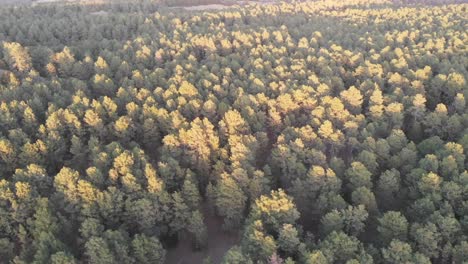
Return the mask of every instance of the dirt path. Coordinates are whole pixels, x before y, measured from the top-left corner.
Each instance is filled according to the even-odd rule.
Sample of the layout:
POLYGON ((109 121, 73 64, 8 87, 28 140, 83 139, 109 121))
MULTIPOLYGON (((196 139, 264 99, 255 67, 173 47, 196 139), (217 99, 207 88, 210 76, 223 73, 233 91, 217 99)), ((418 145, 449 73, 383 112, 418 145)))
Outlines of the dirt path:
POLYGON ((200 251, 192 251, 191 241, 187 240, 181 240, 176 247, 168 250, 166 257, 166 264, 201 264, 206 257, 210 256, 211 260, 213 264, 219 264, 221 261, 224 255, 230 248, 238 243, 240 238, 239 233, 231 232, 225 232, 222 228, 223 221, 220 217, 212 216, 209 212, 208 207, 204 205, 204 211, 205 223, 207 227, 208 239, 207 249, 200 251))

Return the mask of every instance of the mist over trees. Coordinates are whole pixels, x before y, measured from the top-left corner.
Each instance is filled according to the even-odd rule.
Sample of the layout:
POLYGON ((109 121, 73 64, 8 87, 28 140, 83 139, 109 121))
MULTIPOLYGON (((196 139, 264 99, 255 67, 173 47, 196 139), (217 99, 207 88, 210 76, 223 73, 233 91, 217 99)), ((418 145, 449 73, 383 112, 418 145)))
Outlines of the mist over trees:
POLYGON ((210 244, 205 217, 222 217, 224 231, 241 234, 239 242, 225 253, 222 264, 367 263, 462 263, 468 259, 468 113, 466 103, 468 92, 467 4, 432 1, 349 0, 296 1, 230 7, 222 10, 186 11, 167 7, 166 1, 131 1, 4 6, 0 10, 0 263, 164 263, 168 252, 183 240, 190 240, 194 250, 203 250, 210 244))

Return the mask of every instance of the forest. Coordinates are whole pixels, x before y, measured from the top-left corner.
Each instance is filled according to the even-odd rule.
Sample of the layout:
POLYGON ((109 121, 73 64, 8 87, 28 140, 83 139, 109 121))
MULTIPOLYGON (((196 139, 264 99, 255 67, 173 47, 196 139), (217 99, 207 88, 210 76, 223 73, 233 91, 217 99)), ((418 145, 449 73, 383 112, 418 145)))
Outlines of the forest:
POLYGON ((468 262, 468 66, 468 3, 462 0, 332 0, 231 3, 223 10, 189 11, 176 7, 195 3, 187 0, 103 0, 32 4, 0 5, 0 264, 143 264, 358 264, 437 263, 460 264, 468 262), (183 243, 189 244, 189 253, 178 251, 183 243), (215 239, 212 228, 219 229, 215 239))

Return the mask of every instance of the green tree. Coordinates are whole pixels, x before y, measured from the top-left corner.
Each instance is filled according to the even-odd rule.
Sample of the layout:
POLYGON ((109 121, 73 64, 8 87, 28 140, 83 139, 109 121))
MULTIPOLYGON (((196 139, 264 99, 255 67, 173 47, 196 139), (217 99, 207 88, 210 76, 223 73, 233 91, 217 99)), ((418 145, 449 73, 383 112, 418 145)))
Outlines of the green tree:
POLYGON ((0 258, 4 260, 5 261, 9 261, 13 259, 14 255, 14 244, 7 238, 1 238, 0 241, 0 258))
POLYGON ((382 249, 383 260, 387 263, 409 263, 428 264, 432 262, 427 258, 418 253, 413 253, 411 246, 407 243, 397 240, 392 240, 387 248, 382 249))
POLYGON ((23 47, 20 43, 12 42, 3 42, 3 50, 7 64, 9 65, 10 69, 17 71, 21 73, 24 73, 28 71, 32 68, 32 62, 31 58, 27 49, 23 47))
POLYGON ((189 207, 191 210, 195 210, 199 207, 201 199, 199 191, 196 185, 193 181, 193 177, 188 175, 184 181, 182 188, 181 193, 186 203, 189 207))
POLYGON ((360 187, 356 189, 356 190, 352 192, 351 197, 352 203, 357 206, 360 205, 364 205, 367 210, 373 213, 377 212, 378 210, 376 200, 373 192, 371 191, 366 187, 360 187))
POLYGON ((285 252, 290 256, 294 254, 297 250, 300 243, 299 235, 297 230, 293 225, 289 224, 284 224, 282 228, 280 229, 278 239, 278 243, 279 249, 280 249, 285 252))
POLYGON ((372 175, 362 163, 358 162, 353 162, 350 168, 346 170, 345 175, 348 180, 348 186, 350 190, 354 190, 360 187, 363 187, 372 188, 372 183, 371 178, 372 175))
POLYGON ((60 231, 60 226, 57 218, 53 215, 53 211, 51 209, 47 198, 42 198, 38 200, 35 214, 33 215, 32 219, 29 219, 28 223, 30 227, 30 233, 34 239, 32 242, 32 249, 34 249, 33 260, 34 263, 46 263, 51 261, 51 255, 65 249, 65 245, 58 238, 60 231))
POLYGON ((81 227, 79 229, 80 234, 83 239, 86 240, 90 239, 92 237, 97 237, 101 236, 104 230, 104 227, 98 219, 92 218, 87 218, 81 223, 81 227))
POLYGON ((171 229, 171 233, 174 234, 178 234, 178 232, 182 230, 187 226, 190 216, 190 212, 188 207, 185 203, 181 196, 178 192, 176 192, 172 194, 172 213, 173 217, 169 225, 171 229))
POLYGON ((463 240, 460 244, 455 246, 454 248, 453 257, 453 261, 456 263, 462 263, 467 259, 468 255, 468 242, 464 241, 463 240))
POLYGON ((327 258, 323 253, 323 252, 319 250, 315 250, 307 256, 306 263, 309 264, 326 264, 330 263, 327 258))
POLYGON ((141 234, 136 234, 131 243, 131 249, 132 255, 137 263, 152 263, 156 264, 160 263, 164 263, 165 259, 165 251, 158 239, 154 237, 148 237, 141 234))
POLYGON ((393 169, 385 171, 381 174, 378 180, 377 187, 377 196, 379 199, 379 203, 385 208, 391 208, 395 206, 398 199, 399 192, 401 192, 401 185, 400 174, 398 170, 393 169))
POLYGON ((280 189, 276 191, 271 191, 270 195, 264 195, 257 199, 249 217, 251 219, 260 219, 264 225, 267 230, 280 230, 284 224, 289 224, 293 225, 299 217, 300 215, 296 208, 292 198, 285 193, 283 189, 280 189))
POLYGON ((73 264, 77 263, 76 259, 70 254, 66 252, 57 252, 51 256, 50 263, 55 264, 73 264))
POLYGON ((326 257, 329 263, 337 262, 342 263, 348 260, 352 259, 357 255, 360 243, 356 237, 349 236, 342 232, 332 231, 319 245, 320 249, 326 257))
POLYGON ((323 216, 322 215, 321 224, 321 228, 322 232, 325 236, 334 231, 343 231, 344 227, 344 218, 341 212, 335 209, 328 213, 323 216))
POLYGON ((206 247, 208 240, 207 233, 207 229, 203 220, 203 217, 201 213, 197 210, 198 211, 193 211, 188 224, 188 230, 193 236, 193 242, 194 246, 196 249, 200 249, 206 247))
POLYGON ((394 238, 401 241, 406 241, 408 232, 408 222, 404 216, 400 212, 392 211, 388 211, 380 218, 378 220, 379 223, 377 229, 380 238, 383 243, 386 244, 390 243, 394 238))
POLYGON ((342 98, 345 103, 345 104, 350 112, 354 114, 358 114, 361 113, 361 108, 363 101, 363 97, 359 90, 356 87, 352 86, 347 90, 343 91, 340 93, 340 97, 342 98))
POLYGON ((58 73, 60 77, 70 77, 72 74, 73 68, 75 61, 74 55, 70 48, 68 47, 64 47, 62 51, 53 55, 52 58, 52 62, 54 63, 58 73))
POLYGON ((237 227, 240 225, 243 219, 243 216, 247 199, 244 194, 240 188, 233 179, 226 174, 222 174, 220 182, 216 185, 216 205, 217 211, 220 215, 224 217, 224 227, 229 229, 237 227))
POLYGON ((95 264, 100 263, 111 264, 118 263, 114 257, 112 253, 112 252, 104 239, 100 237, 92 237, 86 242, 85 247, 85 254, 89 263, 95 264))
POLYGON ((349 234, 355 236, 359 235, 360 233, 364 231, 366 225, 366 221, 368 217, 368 213, 363 205, 360 205, 356 206, 350 206, 346 209, 341 211, 344 219, 344 231, 349 234))
POLYGON ((263 224, 260 220, 256 220, 247 226, 242 241, 242 251, 247 253, 251 257, 253 261, 266 261, 276 252, 277 248, 277 244, 273 236, 266 234, 263 224))
POLYGON ((440 235, 435 224, 430 223, 424 226, 416 224, 411 227, 411 236, 416 243, 416 249, 427 257, 430 258, 437 258, 439 255, 439 248, 438 244, 441 240, 440 235))
POLYGON ((224 256, 221 262, 221 264, 251 264, 253 263, 251 259, 247 256, 244 255, 240 247, 236 246, 235 246, 230 249, 227 252, 224 256))

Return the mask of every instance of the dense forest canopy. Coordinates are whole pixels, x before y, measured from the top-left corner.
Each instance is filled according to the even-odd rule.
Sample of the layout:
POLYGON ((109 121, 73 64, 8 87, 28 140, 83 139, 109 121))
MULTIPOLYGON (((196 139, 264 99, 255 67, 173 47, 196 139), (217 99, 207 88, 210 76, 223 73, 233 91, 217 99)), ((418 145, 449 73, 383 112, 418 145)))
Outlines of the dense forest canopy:
POLYGON ((207 258, 204 263, 242 264, 395 263, 462 263, 468 260, 468 113, 466 103, 468 92, 468 5, 462 1, 400 0, 328 0, 238 4, 222 10, 190 11, 168 7, 169 1, 143 1, 91 2, 4 6, 0 10, 0 263, 100 263, 165 263, 167 253, 184 240, 190 240, 195 250, 205 250, 210 243, 205 218, 222 217, 224 231, 239 234, 239 240, 220 260, 207 258))

